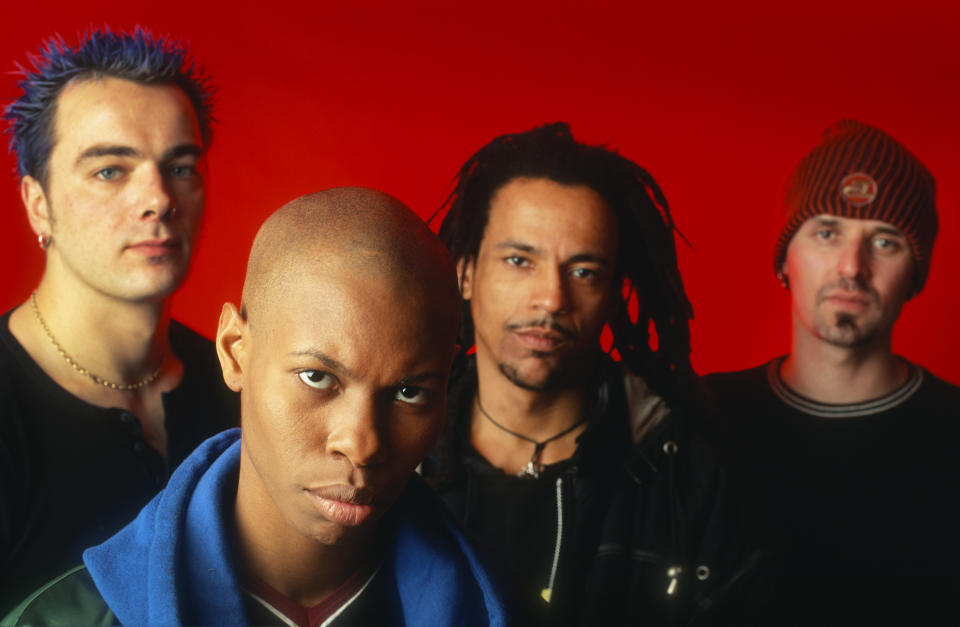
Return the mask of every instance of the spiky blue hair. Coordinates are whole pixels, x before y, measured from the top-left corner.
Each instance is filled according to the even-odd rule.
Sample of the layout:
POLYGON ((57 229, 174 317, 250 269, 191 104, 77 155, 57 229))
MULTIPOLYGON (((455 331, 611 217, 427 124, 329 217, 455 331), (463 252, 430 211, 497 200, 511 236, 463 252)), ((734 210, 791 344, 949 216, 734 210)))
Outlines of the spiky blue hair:
POLYGON ((18 83, 24 94, 7 106, 3 117, 9 122, 10 150, 16 155, 19 176, 33 176, 45 187, 47 183, 49 158, 54 144, 54 120, 58 97, 67 84, 78 79, 113 77, 144 84, 171 84, 180 87, 192 102, 199 124, 204 148, 210 147, 211 134, 213 88, 204 72, 188 59, 186 46, 178 41, 155 37, 138 26, 133 33, 113 32, 108 29, 87 31, 76 48, 68 46, 60 35, 55 35, 41 44, 38 55, 28 55, 32 70, 16 64, 24 78, 18 83))

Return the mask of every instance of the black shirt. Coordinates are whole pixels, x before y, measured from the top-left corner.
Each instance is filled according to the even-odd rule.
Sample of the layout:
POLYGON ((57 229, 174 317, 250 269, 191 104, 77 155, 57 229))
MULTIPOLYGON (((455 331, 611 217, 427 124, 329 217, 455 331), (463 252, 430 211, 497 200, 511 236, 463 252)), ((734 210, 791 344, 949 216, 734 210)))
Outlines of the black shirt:
POLYGON ((914 621, 926 611, 941 615, 952 602, 941 592, 956 587, 960 554, 960 481, 960 390, 913 365, 907 382, 889 395, 863 403, 826 405, 801 396, 786 387, 778 375, 782 357, 760 367, 740 372, 709 375, 706 380, 714 391, 721 412, 729 422, 743 474, 754 490, 754 501, 775 550, 772 570, 762 597, 776 624, 842 624, 871 617, 886 621, 902 614, 914 621))
POLYGON ((73 396, 43 372, 9 331, 9 312, 0 318, 0 617, 42 584, 81 562, 82 550, 105 540, 133 518, 164 485, 172 470, 204 439, 239 422, 239 397, 225 387, 212 342, 173 320, 168 331, 172 349, 184 366, 181 386, 163 395, 167 444, 166 459, 145 443, 137 417, 123 409, 98 407, 73 396))

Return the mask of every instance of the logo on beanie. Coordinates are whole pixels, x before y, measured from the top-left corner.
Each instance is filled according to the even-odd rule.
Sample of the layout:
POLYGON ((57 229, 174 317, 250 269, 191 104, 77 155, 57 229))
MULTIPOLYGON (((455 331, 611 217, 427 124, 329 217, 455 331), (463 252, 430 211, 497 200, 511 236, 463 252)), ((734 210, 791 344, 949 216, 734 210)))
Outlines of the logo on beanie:
POLYGON ((870 175, 861 172, 857 172, 848 175, 843 178, 840 184, 842 197, 846 200, 847 203, 855 207, 866 205, 874 200, 878 191, 878 186, 876 182, 870 175))

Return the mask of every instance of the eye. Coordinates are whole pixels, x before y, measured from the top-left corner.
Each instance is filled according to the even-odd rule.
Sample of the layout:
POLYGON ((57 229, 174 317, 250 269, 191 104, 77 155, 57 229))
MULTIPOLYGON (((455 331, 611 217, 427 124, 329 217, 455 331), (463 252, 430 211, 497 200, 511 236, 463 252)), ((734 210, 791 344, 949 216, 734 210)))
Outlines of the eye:
POLYGON ((901 242, 892 238, 881 236, 873 238, 872 243, 874 247, 882 251, 891 252, 901 249, 901 242))
POLYGON ((176 178, 186 179, 195 176, 197 173, 196 167, 188 164, 171 165, 170 171, 170 175, 176 178))
POLYGON ((95 176, 100 179, 105 181, 109 181, 117 179, 121 174, 121 169, 114 167, 108 167, 98 170, 95 174, 95 176))
POLYGON ((412 386, 403 386, 398 388, 395 397, 395 399, 408 404, 415 405, 424 405, 428 400, 429 395, 428 391, 423 388, 412 386))
POLYGON ((326 372, 317 370, 305 370, 298 373, 300 380, 307 385, 315 389, 324 390, 332 388, 336 385, 336 380, 334 376, 326 372))
POLYGON ((819 239, 823 240, 827 240, 834 239, 836 235, 834 231, 830 229, 823 228, 816 231, 815 236, 819 239))
POLYGON ((517 255, 511 255, 504 258, 504 261, 508 264, 515 267, 527 267, 530 263, 528 259, 524 257, 517 255))
POLYGON ((575 278, 589 280, 596 280, 599 276, 599 272, 593 269, 584 267, 577 267, 572 270, 571 273, 575 278))

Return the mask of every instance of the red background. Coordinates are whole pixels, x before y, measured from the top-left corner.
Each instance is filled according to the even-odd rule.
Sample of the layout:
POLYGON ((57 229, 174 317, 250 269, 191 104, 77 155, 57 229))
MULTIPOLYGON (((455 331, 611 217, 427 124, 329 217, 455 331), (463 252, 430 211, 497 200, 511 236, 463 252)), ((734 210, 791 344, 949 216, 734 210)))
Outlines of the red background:
MULTIPOLYGON (((753 0, 729 6, 703 1, 681 3, 520 1, 487 3, 337 2, 136 3, 105 0, 96 3, 18 2, 7 9, 0 32, 0 99, 16 97, 14 67, 45 37, 57 31, 73 44, 79 31, 105 24, 124 30, 138 24, 185 39, 219 86, 205 225, 191 275, 173 302, 173 315, 212 336, 222 301, 239 299, 246 254, 258 225, 269 212, 297 195, 336 185, 367 185, 391 192, 425 216, 441 204, 460 163, 493 136, 560 119, 569 121, 579 139, 607 144, 649 169, 659 181, 693 250, 680 246, 681 269, 696 312, 693 361, 700 372, 748 367, 789 349, 788 298, 773 276, 771 259, 782 191, 789 171, 831 122, 847 116, 877 125, 901 140, 930 167, 938 181, 941 228, 927 289, 905 308, 895 334, 895 350, 960 384, 960 363, 953 358, 960 332, 951 313, 960 305, 955 274, 960 267, 959 166, 960 40, 957 3, 951 0, 902 2, 797 0, 777 3, 753 0)), ((0 231, 0 311, 22 302, 39 280, 43 263, 18 198, 13 156, 1 157, 0 202, 7 216, 0 231)))

